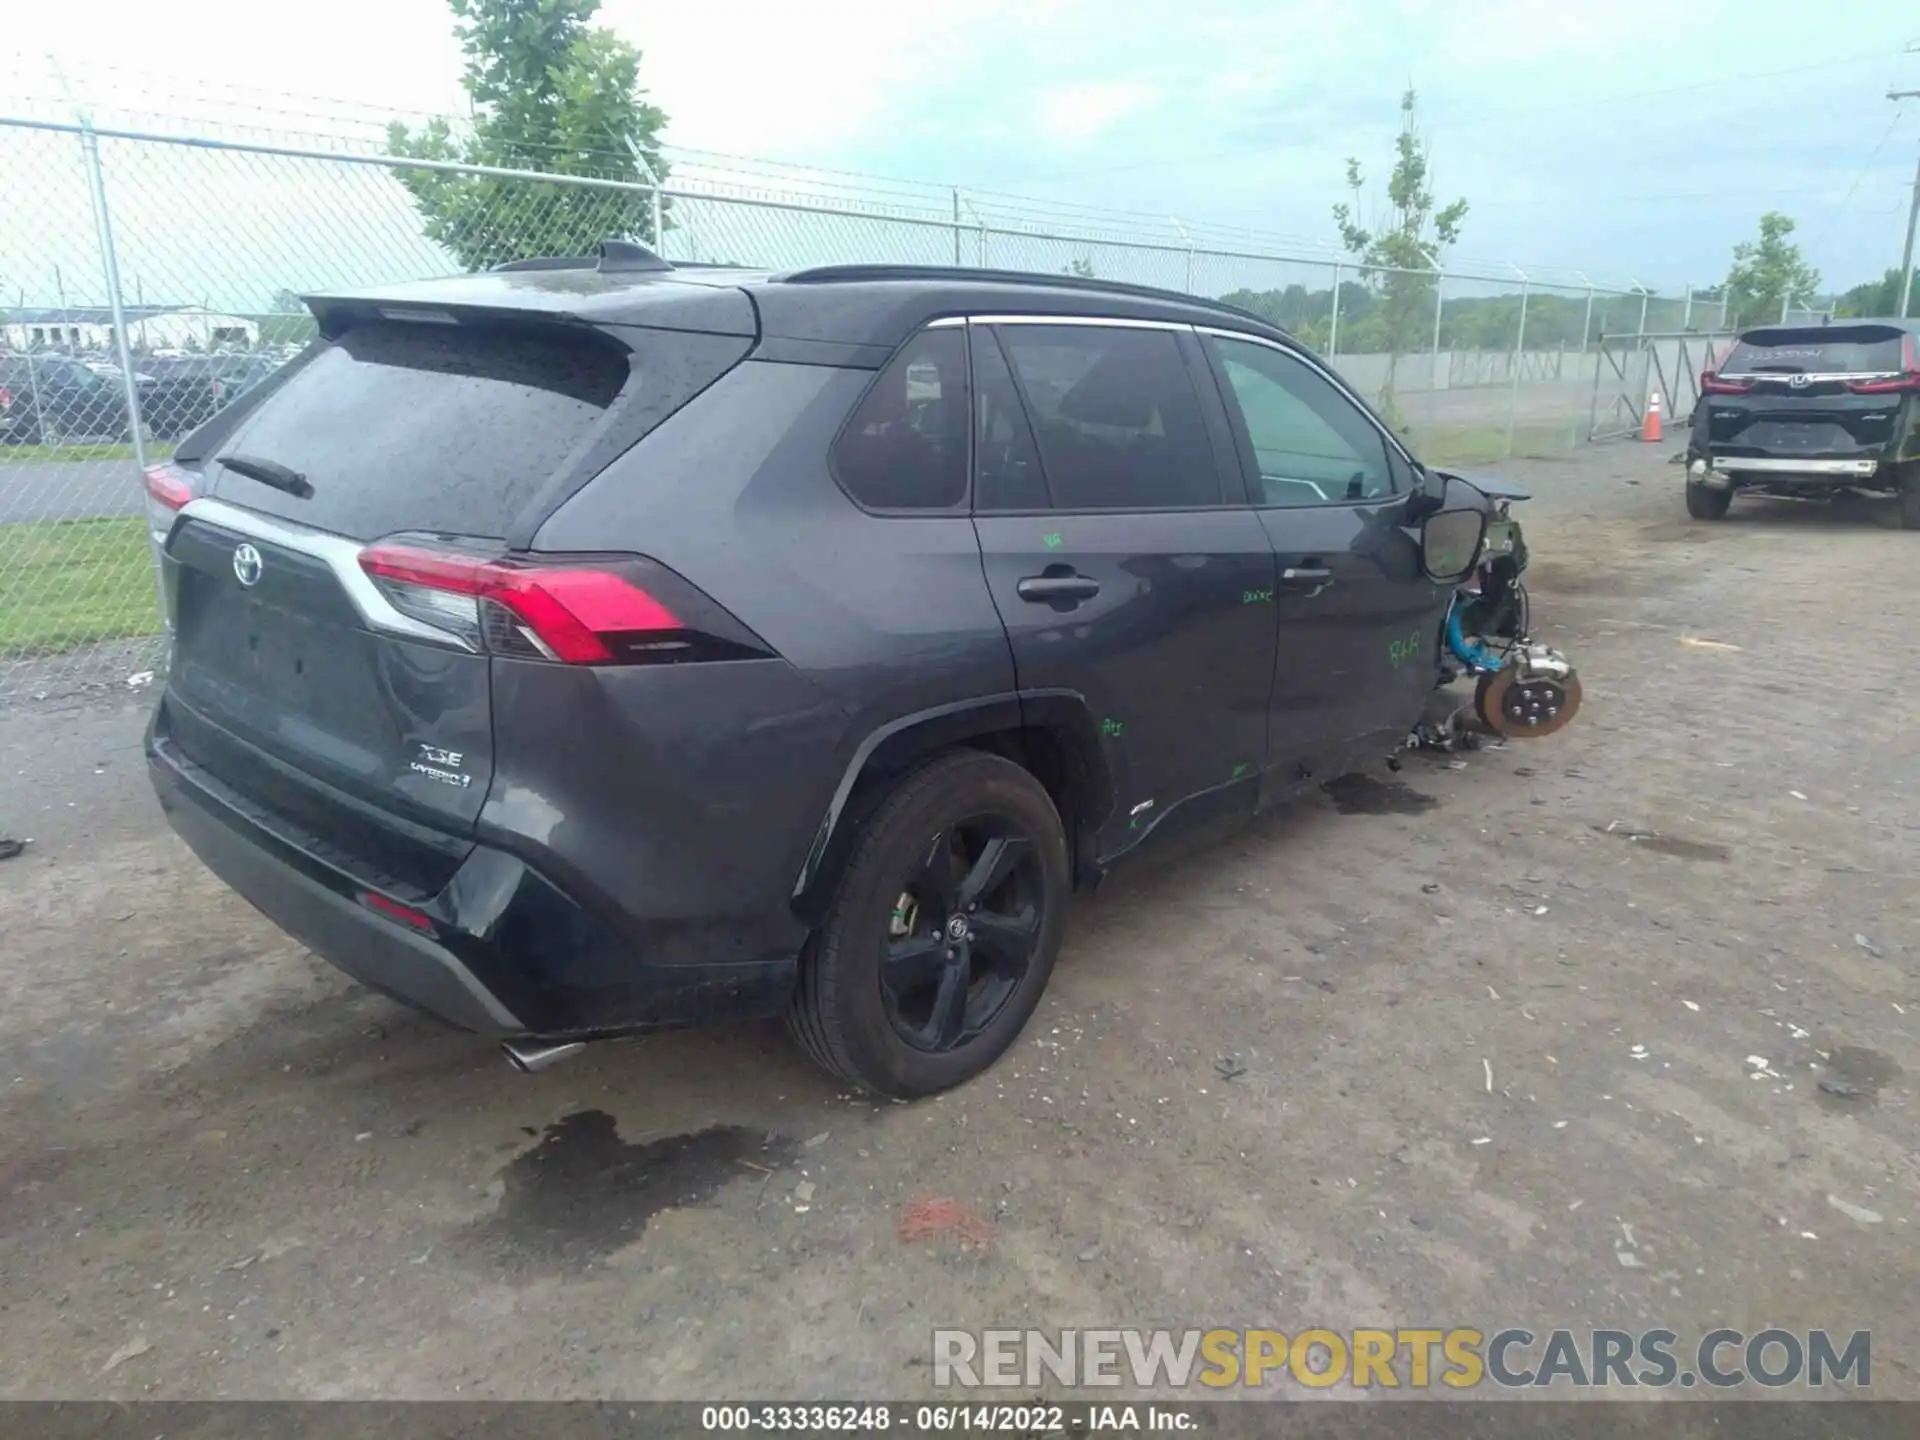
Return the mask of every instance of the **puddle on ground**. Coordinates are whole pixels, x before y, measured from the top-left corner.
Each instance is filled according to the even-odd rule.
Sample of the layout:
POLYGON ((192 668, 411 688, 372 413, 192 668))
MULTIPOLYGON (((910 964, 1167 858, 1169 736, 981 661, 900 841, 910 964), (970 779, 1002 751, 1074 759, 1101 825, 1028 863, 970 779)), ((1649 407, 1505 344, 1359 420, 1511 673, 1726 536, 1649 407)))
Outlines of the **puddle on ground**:
POLYGON ((1363 773, 1352 773, 1327 782, 1321 788, 1332 798, 1340 814, 1418 814, 1435 808, 1439 801, 1397 780, 1385 780, 1363 773))
POLYGON ((1842 1046, 1832 1050, 1813 1088, 1814 1099, 1821 1109, 1841 1113, 1858 1112, 1874 1105, 1882 1087, 1901 1073, 1897 1064, 1885 1055, 1867 1048, 1842 1046))
POLYGON ((729 1182, 745 1177, 760 1178, 792 1157, 793 1143, 760 1130, 727 1125, 632 1145, 621 1140, 614 1117, 597 1109, 571 1114, 546 1127, 538 1144, 509 1162, 497 1178, 505 1186, 496 1212, 477 1226, 474 1237, 482 1247, 506 1259, 574 1263, 599 1258, 639 1238, 651 1218, 663 1210, 705 1203, 729 1182))
POLYGON ((1724 862, 1730 860, 1732 852, 1728 847, 1716 843, 1695 841, 1655 831, 1644 831, 1627 828, 1611 828, 1593 825, 1595 831, 1628 841, 1640 848, 1664 855, 1688 859, 1724 862))

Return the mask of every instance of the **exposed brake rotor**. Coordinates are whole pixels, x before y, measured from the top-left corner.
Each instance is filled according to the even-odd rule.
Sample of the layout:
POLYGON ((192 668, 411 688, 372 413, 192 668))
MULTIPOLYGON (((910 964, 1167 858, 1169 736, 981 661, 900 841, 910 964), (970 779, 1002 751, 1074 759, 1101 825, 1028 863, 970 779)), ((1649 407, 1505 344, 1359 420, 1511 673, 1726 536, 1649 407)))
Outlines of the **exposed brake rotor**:
POLYGON ((1556 733, 1570 723, 1578 711, 1582 697, 1581 681, 1567 660, 1548 646, 1534 644, 1517 648, 1505 666, 1479 677, 1475 693, 1475 711, 1482 723, 1505 738, 1538 738, 1556 733))

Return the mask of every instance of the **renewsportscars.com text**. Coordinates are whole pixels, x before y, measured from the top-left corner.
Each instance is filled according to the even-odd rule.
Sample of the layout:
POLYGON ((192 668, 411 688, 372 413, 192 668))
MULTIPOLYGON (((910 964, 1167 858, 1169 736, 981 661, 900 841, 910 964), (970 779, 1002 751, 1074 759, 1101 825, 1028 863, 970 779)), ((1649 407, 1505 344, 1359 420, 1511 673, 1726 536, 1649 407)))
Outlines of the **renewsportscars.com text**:
POLYGON ((1507 1389, 1688 1388, 1872 1386, 1870 1332, 1714 1329, 1689 1342, 1672 1330, 1555 1329, 1538 1332, 1516 1326, 1490 1332, 1464 1327, 1447 1329, 1264 1330, 940 1330, 933 1333, 934 1385, 962 1389, 1125 1386, 1141 1390, 1299 1385, 1310 1388, 1470 1390, 1490 1384, 1507 1389))

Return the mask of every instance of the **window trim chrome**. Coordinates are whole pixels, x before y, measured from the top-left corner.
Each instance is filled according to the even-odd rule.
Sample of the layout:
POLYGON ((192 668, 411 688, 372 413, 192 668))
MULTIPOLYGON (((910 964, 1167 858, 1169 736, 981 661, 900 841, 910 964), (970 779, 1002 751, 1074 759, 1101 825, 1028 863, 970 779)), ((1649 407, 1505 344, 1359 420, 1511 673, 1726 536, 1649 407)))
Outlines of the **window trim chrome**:
POLYGON ((480 653, 478 648, 457 635, 420 622, 396 609, 359 565, 359 557, 368 546, 354 540, 275 519, 208 497, 193 498, 179 513, 180 519, 193 519, 252 540, 257 540, 319 560, 330 570, 361 617, 372 630, 401 635, 473 654, 480 653))
POLYGON ((1025 312, 976 314, 946 318, 930 323, 934 325, 974 324, 979 325, 1039 325, 1172 331, 1191 331, 1196 327, 1186 322, 1139 318, 1069 314, 1049 314, 1025 312))

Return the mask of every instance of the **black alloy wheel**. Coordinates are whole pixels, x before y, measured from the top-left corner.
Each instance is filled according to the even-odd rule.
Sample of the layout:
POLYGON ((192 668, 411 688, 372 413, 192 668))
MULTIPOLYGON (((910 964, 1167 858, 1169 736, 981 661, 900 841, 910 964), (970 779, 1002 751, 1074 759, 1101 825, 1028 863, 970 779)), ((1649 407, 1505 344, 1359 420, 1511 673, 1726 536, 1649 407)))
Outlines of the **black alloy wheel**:
POLYGON ((1034 844, 1005 816, 980 814, 936 833, 892 910, 879 977, 886 1014, 900 1040, 917 1049, 941 1053, 972 1041, 990 1026, 1029 971, 1043 923, 1044 885, 1034 844))

